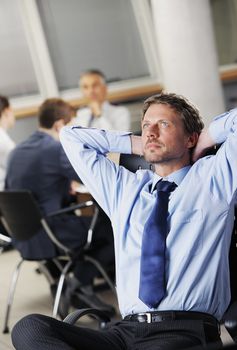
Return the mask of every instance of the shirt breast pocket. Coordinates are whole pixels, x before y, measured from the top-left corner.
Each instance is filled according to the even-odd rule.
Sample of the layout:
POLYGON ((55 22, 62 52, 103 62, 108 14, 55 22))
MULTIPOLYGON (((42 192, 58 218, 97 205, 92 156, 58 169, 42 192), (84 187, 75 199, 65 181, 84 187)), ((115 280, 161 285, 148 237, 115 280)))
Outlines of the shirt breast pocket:
POLYGON ((191 256, 199 254, 202 248, 203 244, 203 224, 204 222, 203 217, 203 213, 201 209, 193 209, 191 210, 183 210, 177 211, 170 221, 170 233, 168 236, 168 241, 170 242, 170 246, 173 247, 176 254, 179 250, 182 255, 187 255, 191 256))

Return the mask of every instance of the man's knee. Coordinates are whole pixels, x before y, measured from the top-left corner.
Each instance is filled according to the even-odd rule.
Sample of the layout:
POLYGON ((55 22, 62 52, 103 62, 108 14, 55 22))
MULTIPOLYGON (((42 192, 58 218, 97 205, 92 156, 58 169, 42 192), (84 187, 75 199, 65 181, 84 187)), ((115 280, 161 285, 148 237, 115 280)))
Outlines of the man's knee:
POLYGON ((26 316, 17 322, 13 328, 11 335, 12 339, 12 342, 16 349, 25 349, 25 350, 33 348, 32 344, 35 344, 39 338, 46 336, 50 329, 49 324, 49 317, 43 315, 37 314, 31 314, 26 316))

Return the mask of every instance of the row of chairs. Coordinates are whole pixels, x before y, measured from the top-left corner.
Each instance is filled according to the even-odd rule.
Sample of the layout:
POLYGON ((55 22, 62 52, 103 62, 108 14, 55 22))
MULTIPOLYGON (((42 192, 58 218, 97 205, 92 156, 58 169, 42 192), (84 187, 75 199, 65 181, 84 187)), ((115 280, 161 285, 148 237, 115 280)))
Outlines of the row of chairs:
MULTIPOLYGON (((36 261, 39 265, 39 270, 44 273, 50 283, 52 278, 46 267, 45 261, 51 260, 58 269, 60 276, 57 287, 52 313, 53 317, 58 317, 59 305, 65 280, 69 274, 76 259, 85 259, 94 265, 100 273, 110 288, 115 293, 114 285, 111 279, 99 261, 90 256, 89 250, 93 236, 93 232, 97 219, 99 211, 98 207, 94 201, 92 200, 59 210, 46 216, 42 216, 38 204, 30 191, 23 190, 19 191, 4 191, 0 192, 0 214, 1 220, 6 230, 11 238, 21 241, 29 240, 42 228, 57 248, 57 254, 53 256, 39 259, 31 258, 26 258, 22 256, 17 264, 12 277, 8 295, 6 311, 5 315, 3 332, 8 334, 9 330, 8 323, 18 278, 22 264, 26 261, 36 261), (87 237, 87 241, 81 252, 74 251, 61 242, 56 236, 48 224, 47 219, 53 216, 63 214, 87 207, 93 207, 94 211, 87 237)), ((6 243, 11 241, 9 237, 3 236, 6 243)))

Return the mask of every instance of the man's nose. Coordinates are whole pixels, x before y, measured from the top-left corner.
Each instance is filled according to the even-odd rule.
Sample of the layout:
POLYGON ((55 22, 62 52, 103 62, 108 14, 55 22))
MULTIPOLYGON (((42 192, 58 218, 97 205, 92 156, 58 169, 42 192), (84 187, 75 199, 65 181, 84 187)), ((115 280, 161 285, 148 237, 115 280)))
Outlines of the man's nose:
POLYGON ((155 124, 154 126, 153 124, 149 126, 147 134, 147 137, 158 137, 160 135, 160 131, 158 125, 155 124))

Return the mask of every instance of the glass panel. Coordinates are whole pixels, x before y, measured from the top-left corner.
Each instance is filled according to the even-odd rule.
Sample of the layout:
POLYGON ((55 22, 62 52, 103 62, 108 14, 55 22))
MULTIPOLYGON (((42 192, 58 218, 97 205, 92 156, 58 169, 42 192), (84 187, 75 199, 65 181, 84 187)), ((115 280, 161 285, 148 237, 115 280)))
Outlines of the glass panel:
POLYGON ((39 90, 34 72, 29 50, 27 44, 20 16, 20 11, 17 0, 0 0, 0 64, 1 70, 0 89, 0 93, 10 97, 15 96, 28 95, 38 93, 39 90))
POLYGON ((229 82, 225 82, 223 85, 224 99, 225 97, 226 110, 231 110, 229 109, 237 108, 237 93, 236 95, 237 87, 237 81, 231 81, 229 82))
POLYGON ((237 0, 211 0, 211 4, 213 16, 214 28, 216 38, 219 60, 219 64, 222 65, 237 63, 237 0))
POLYGON ((95 68, 102 70, 105 74, 109 81, 116 81, 123 80, 145 76, 149 76, 148 66, 145 58, 135 19, 130 1, 126 0, 36 0, 39 10, 48 44, 55 71, 56 76, 60 90, 70 88, 74 88, 78 86, 78 78, 81 72, 86 69, 95 68))

